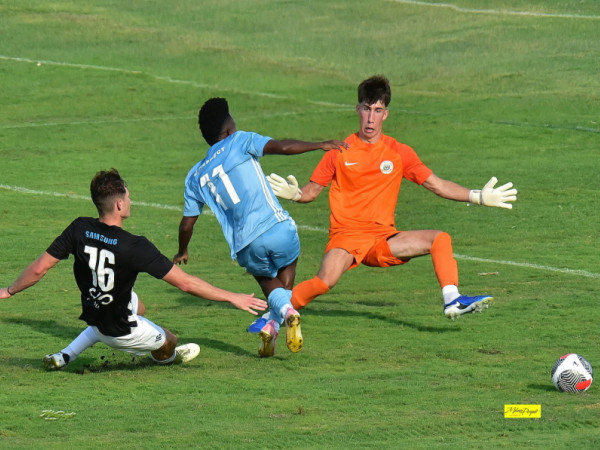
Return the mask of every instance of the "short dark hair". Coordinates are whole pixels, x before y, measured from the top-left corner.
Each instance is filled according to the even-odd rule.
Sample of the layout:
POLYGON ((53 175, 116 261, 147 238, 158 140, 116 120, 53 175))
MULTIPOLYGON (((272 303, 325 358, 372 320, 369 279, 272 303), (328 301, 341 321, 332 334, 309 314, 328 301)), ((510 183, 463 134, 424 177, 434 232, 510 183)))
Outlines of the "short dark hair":
POLYGON ((91 198, 101 216, 112 212, 115 199, 126 196, 126 189, 127 185, 116 169, 113 168, 107 171, 99 171, 93 178, 90 185, 91 198))
POLYGON ((219 137, 223 130, 225 124, 230 115, 227 100, 223 98, 212 98, 207 100, 201 108, 198 117, 199 127, 204 138, 208 144, 212 146, 219 141, 219 137))
POLYGON ((361 82, 358 88, 358 103, 374 104, 381 100, 387 108, 391 100, 391 90, 389 80, 384 75, 375 75, 361 82))

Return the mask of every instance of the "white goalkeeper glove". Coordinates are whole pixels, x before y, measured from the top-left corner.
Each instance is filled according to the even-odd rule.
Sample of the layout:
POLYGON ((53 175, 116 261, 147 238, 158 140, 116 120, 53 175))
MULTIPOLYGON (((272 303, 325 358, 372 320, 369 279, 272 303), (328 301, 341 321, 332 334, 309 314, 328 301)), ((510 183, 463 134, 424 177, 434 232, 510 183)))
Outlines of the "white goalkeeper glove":
POLYGON ((469 201, 475 204, 493 207, 499 207, 508 209, 512 209, 512 204, 505 202, 514 202, 517 198, 517 190, 512 188, 513 184, 510 182, 497 188, 493 188, 498 181, 496 177, 492 177, 484 186, 481 190, 470 190, 469 201))
POLYGON ((272 189, 276 196, 282 198, 294 201, 298 201, 301 197, 302 193, 298 186, 298 183, 296 179, 293 175, 288 175, 287 180, 276 174, 273 173, 267 176, 267 178, 272 189))

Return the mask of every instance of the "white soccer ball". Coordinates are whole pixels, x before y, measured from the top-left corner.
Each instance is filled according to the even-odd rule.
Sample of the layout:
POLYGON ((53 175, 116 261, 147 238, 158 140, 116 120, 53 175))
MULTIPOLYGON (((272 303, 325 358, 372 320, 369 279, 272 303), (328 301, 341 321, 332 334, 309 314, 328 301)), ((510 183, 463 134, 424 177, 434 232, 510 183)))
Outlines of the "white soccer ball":
POLYGON ((552 381, 557 389, 562 392, 584 392, 591 386, 593 379, 593 369, 590 363, 583 357, 577 354, 571 353, 560 357, 555 363, 551 372, 552 381))

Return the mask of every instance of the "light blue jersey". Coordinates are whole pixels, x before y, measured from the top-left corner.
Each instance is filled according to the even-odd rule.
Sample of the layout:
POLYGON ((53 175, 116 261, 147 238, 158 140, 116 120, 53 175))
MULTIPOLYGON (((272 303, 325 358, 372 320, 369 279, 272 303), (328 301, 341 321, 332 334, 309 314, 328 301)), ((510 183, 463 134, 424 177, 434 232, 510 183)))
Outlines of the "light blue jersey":
POLYGON ((212 146, 208 151, 206 157, 192 168, 186 177, 184 197, 185 202, 183 215, 187 217, 198 216, 202 211, 204 205, 208 205, 215 215, 221 225, 225 238, 230 246, 232 259, 236 259, 236 254, 278 223, 287 220, 291 220, 290 216, 281 206, 271 189, 258 160, 263 154, 264 145, 271 139, 252 132, 238 131, 212 146))

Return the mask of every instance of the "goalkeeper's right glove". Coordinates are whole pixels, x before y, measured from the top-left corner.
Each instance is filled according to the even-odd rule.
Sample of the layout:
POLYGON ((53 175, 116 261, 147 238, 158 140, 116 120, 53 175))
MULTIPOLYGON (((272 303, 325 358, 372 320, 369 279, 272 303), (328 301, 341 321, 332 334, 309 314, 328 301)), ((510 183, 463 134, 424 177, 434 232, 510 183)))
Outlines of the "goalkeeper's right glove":
POLYGON ((280 176, 274 173, 273 173, 266 177, 272 189, 276 196, 293 201, 297 201, 301 198, 302 192, 298 187, 298 183, 296 179, 293 175, 289 175, 286 180, 280 176))

